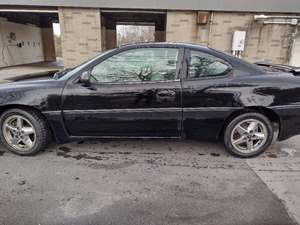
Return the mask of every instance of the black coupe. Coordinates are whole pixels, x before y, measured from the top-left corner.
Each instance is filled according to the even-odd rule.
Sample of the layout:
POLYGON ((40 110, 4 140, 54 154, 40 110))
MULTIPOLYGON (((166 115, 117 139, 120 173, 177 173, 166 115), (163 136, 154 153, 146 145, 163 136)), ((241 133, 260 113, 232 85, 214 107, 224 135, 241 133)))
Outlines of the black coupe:
POLYGON ((3 145, 11 151, 20 155, 33 155, 45 148, 52 137, 61 143, 86 138, 185 138, 223 140, 226 149, 235 156, 248 157, 258 155, 270 146, 274 135, 274 128, 279 128, 278 140, 283 140, 300 133, 300 80, 297 76, 300 72, 298 68, 288 66, 263 63, 253 64, 206 47, 188 44, 164 43, 148 43, 146 44, 127 45, 106 52, 74 68, 57 73, 52 79, 33 80, 13 82, 0 85, 0 135, 3 145))

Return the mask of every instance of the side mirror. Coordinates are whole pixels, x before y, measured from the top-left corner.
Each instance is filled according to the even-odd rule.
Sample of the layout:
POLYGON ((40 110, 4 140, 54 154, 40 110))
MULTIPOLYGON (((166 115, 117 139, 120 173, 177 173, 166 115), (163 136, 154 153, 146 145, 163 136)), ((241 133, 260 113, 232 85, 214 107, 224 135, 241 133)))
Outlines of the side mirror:
POLYGON ((89 86, 90 84, 90 71, 86 71, 84 72, 83 72, 81 76, 79 81, 81 81, 79 82, 85 85, 85 86, 89 86))

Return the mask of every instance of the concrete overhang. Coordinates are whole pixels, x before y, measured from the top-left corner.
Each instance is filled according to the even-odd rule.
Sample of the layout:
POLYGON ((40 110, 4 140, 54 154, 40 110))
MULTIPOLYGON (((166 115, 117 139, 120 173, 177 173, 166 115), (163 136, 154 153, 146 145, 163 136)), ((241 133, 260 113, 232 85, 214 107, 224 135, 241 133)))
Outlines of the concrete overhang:
POLYGON ((229 11, 252 12, 273 12, 300 13, 300 7, 299 0, 270 0, 266 1, 258 0, 184 0, 186 1, 178 0, 132 0, 128 1, 122 0, 84 0, 86 1, 78 0, 4 0, 0 0, 0 6, 36 6, 69 7, 77 7, 100 8, 129 9, 138 9, 167 10, 192 10, 215 11, 229 11))

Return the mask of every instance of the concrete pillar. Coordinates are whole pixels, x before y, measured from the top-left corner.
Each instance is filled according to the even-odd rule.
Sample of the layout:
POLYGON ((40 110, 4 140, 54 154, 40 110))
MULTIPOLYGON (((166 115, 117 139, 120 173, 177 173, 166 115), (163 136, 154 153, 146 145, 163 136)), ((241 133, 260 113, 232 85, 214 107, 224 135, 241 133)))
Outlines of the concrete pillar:
POLYGON ((180 42, 197 43, 197 31, 198 33, 197 24, 197 14, 196 12, 188 11, 168 11, 167 14, 166 35, 166 41, 175 42, 180 42))
POLYGON ((50 28, 43 28, 41 29, 42 37, 43 48, 44 58, 45 61, 55 61, 56 59, 55 45, 54 38, 53 29, 52 27, 50 28))
POLYGON ((291 52, 290 64, 294 66, 300 67, 300 30, 298 27, 298 31, 296 35, 295 36, 294 43, 293 41, 293 46, 291 52))
POLYGON ((101 22, 100 9, 70 8, 59 8, 59 19, 61 27, 62 45, 62 53, 65 67, 71 67, 79 64, 93 57, 98 54, 102 50, 101 45, 101 22))
POLYGON ((155 42, 164 42, 166 38, 166 32, 164 31, 156 30, 155 33, 155 42))
POLYGON ((117 38, 116 29, 106 29, 106 48, 108 49, 112 49, 117 47, 117 38))
POLYGON ((103 47, 101 47, 104 52, 107 48, 106 45, 106 27, 104 26, 102 26, 101 31, 101 46, 103 47))

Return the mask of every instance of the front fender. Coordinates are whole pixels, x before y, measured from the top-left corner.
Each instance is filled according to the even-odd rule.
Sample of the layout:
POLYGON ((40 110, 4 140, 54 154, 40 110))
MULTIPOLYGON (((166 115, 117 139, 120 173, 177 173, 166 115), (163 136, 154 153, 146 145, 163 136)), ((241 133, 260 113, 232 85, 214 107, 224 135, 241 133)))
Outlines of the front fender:
POLYGON ((22 82, 18 82, 6 84, 0 86, 0 108, 26 107, 33 108, 39 111, 46 119, 53 132, 55 139, 59 142, 64 142, 68 140, 68 135, 64 127, 64 124, 61 113, 62 109, 62 103, 61 96, 64 85, 64 83, 59 81, 53 80, 48 81, 42 81, 22 82))

